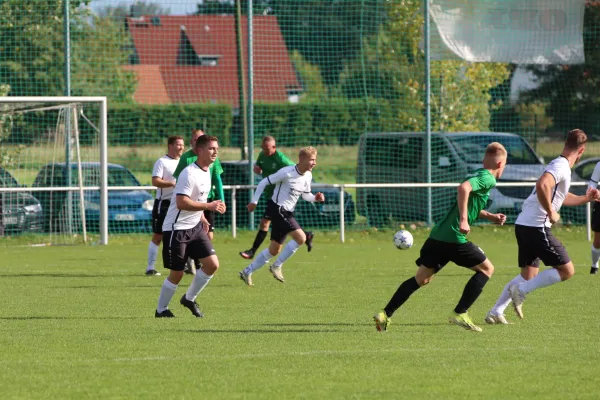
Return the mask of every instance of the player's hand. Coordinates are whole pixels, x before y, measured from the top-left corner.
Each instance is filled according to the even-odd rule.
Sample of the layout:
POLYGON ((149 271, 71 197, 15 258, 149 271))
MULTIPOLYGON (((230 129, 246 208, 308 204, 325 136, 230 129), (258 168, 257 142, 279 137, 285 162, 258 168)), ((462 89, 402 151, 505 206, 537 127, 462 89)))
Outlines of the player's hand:
POLYGON ((226 211, 226 207, 225 203, 220 200, 216 200, 214 201, 209 203, 208 208, 210 211, 217 212, 221 214, 222 214, 226 211))
POLYGON ((325 201, 325 197, 323 193, 319 192, 315 195, 315 201, 318 202, 323 202, 325 201))
POLYGON ((203 217, 202 220, 202 226, 204 233, 208 233, 208 232, 210 228, 210 224, 207 220, 207 219, 203 217))
POLYGON ((497 214, 493 214, 491 215, 492 219, 492 222, 499 225, 504 225, 507 219, 506 215, 499 213, 497 214))
POLYGON ((468 222, 465 218, 465 220, 461 220, 459 224, 459 228, 460 232, 464 234, 468 234, 470 231, 470 227, 468 222))
POLYGON ((553 224, 557 223, 560 219, 560 215, 555 211, 553 209, 550 215, 549 214, 549 219, 552 224, 553 224))
POLYGON ((588 189, 586 192, 586 197, 588 200, 589 201, 599 201, 600 199, 600 191, 597 189, 592 188, 588 188, 588 189))
POLYGON ((247 206, 247 208, 249 212, 253 212, 256 208, 257 205, 253 203, 249 203, 247 206))
POLYGON ((257 165, 255 165, 253 169, 254 173, 258 174, 262 174, 262 169, 257 165))

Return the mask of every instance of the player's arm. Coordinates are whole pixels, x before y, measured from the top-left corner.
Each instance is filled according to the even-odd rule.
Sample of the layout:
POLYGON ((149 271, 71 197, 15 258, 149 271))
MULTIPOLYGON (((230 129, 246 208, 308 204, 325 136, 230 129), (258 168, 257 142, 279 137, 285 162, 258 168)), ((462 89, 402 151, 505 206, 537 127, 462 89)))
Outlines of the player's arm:
POLYGON ((215 193, 216 199, 220 200, 224 200, 224 196, 223 185, 221 177, 223 170, 222 166, 220 162, 217 157, 214 165, 213 172, 211 178, 213 184, 215 188, 215 193))
POLYGON ((225 205, 222 201, 218 200, 208 203, 191 200, 191 196, 195 182, 189 175, 188 170, 184 170, 175 187, 176 197, 176 205, 179 210, 190 211, 206 211, 204 210, 215 211, 220 213, 224 213, 226 209, 225 205))
POLYGON ((538 201, 542 207, 546 212, 549 218, 551 223, 557 222, 560 218, 559 214, 552 208, 552 197, 554 189, 557 183, 558 183, 554 175, 546 171, 538 180, 536 184, 536 193, 538 201))
POLYGON ((569 192, 566 197, 563 203, 564 206, 577 206, 582 205, 595 200, 598 200, 599 196, 599 192, 597 189, 588 187, 586 194, 578 196, 573 194, 569 192))
POLYGON ((498 213, 498 214, 491 213, 485 210, 481 210, 479 214, 479 218, 486 219, 491 222, 499 225, 503 225, 506 221, 507 218, 506 215, 498 213))
POLYGON ((462 233, 466 234, 470 232, 470 227, 468 221, 468 202, 469 196, 473 189, 471 184, 468 180, 459 185, 457 192, 457 205, 459 213, 459 229, 462 233))
POLYGON ((325 198, 323 193, 319 192, 315 195, 309 192, 305 192, 304 194, 303 192, 301 196, 305 201, 310 202, 324 202, 325 198))
POLYGON ((164 188, 175 187, 176 183, 176 181, 167 181, 162 178, 157 176, 153 176, 152 179, 152 185, 157 187, 160 188, 164 188))
POLYGON ((275 184, 285 179, 287 175, 286 171, 281 170, 261 180, 256 189, 252 200, 247 207, 249 212, 253 212, 263 192, 267 185, 275 184))

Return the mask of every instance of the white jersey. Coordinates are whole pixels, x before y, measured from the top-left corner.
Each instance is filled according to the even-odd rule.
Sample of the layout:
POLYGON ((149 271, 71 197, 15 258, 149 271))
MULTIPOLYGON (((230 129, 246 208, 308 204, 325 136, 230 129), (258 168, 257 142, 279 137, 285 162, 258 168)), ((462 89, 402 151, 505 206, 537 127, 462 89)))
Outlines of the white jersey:
POLYGON ((173 192, 170 205, 162 227, 162 231, 185 230, 194 228, 200 221, 204 211, 191 211, 181 210, 177 208, 176 199, 176 195, 184 195, 189 197, 194 201, 206 203, 211 187, 211 179, 209 169, 205 171, 200 168, 195 162, 184 169, 179 176, 177 183, 173 192))
MULTIPOLYGON (((569 191, 571 180, 571 169, 568 161, 565 157, 561 156, 552 161, 546 168, 545 172, 551 174, 554 178, 556 184, 553 191, 552 198, 552 208, 558 213, 569 191)), ((535 227, 551 227, 551 223, 546 212, 539 202, 535 187, 530 196, 523 202, 522 210, 515 223, 519 225, 535 227)))
MULTIPOLYGON (((156 161, 154 165, 152 173, 152 177, 157 177, 162 179, 166 181, 174 181, 176 180, 173 174, 178 164, 179 160, 172 158, 166 155, 156 161)), ((174 190, 173 186, 168 188, 157 188, 156 195, 156 200, 170 200, 174 190)))
POLYGON ((312 173, 308 171, 301 175, 296 165, 285 167, 273 174, 262 180, 256 190, 252 203, 257 204, 264 187, 269 184, 275 184, 275 188, 272 197, 272 201, 287 211, 294 211, 297 201, 301 195, 308 201, 314 201, 314 196, 311 196, 311 189, 312 173))
POLYGON ((597 189, 600 181, 600 162, 598 162, 595 167, 591 176, 588 184, 590 188, 595 189, 597 189))

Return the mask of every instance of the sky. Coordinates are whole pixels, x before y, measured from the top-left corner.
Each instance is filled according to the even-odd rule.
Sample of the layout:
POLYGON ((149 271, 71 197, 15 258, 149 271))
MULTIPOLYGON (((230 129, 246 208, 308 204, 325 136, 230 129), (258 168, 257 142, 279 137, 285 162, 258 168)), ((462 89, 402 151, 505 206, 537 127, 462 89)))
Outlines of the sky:
MULTIPOLYGON (((197 8, 197 4, 203 2, 200 0, 150 0, 146 2, 149 2, 158 4, 163 7, 170 9, 172 15, 186 15, 195 12, 197 8)), ((92 0, 91 5, 92 9, 96 11, 106 6, 130 5, 135 3, 138 0, 92 0)))

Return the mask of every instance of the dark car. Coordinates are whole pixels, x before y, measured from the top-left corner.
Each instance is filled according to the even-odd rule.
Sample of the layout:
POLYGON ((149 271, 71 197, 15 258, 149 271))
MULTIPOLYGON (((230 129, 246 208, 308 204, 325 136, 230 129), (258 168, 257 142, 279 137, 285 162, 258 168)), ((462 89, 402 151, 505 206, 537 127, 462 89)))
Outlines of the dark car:
MULTIPOLYGON (((149 232, 151 228, 151 215, 154 199, 146 190, 109 190, 108 195, 108 216, 109 232, 114 233, 137 232, 149 232)), ((70 224, 72 230, 77 231, 81 229, 80 218, 80 198, 78 192, 44 192, 37 192, 45 212, 44 226, 46 231, 65 231, 70 224), (69 212, 69 195, 71 204, 71 219, 76 223, 68 224, 69 212)), ((67 168, 65 163, 48 164, 41 169, 33 184, 34 187, 67 187, 67 168)), ((99 228, 100 206, 100 192, 96 190, 84 190, 84 204, 86 228, 96 232, 99 228)), ((143 186, 127 168, 117 164, 108 164, 108 186, 143 186)), ((100 186, 100 164, 96 162, 82 163, 82 170, 83 186, 100 186)), ((78 173, 77 164, 73 163, 71 167, 71 186, 78 186, 78 173)))
MULTIPOLYGON (((40 201, 29 193, 25 192, 4 192, 0 194, 0 213, 1 217, 0 224, 0 234, 15 234, 27 232, 43 232, 43 210, 40 201)), ((0 166, 0 187, 7 188, 11 188, 22 187, 8 171, 0 166)))
MULTIPOLYGON (((310 203, 300 199, 295 210, 295 217, 304 228, 339 228, 340 223, 339 204, 339 189, 331 188, 312 188, 313 193, 322 192, 325 196, 325 203, 310 203)), ((221 177, 224 185, 245 185, 249 183, 249 172, 248 161, 221 161, 224 171, 221 177)), ((246 207, 251 199, 250 190, 237 190, 236 197, 237 227, 249 227, 249 214, 246 207)), ((345 224, 352 224, 355 220, 355 207, 352 195, 344 191, 344 200, 345 204, 344 215, 345 224)), ((254 213, 255 225, 260 221, 268 199, 267 196, 261 196, 257 209, 254 213)), ((217 214, 216 223, 217 227, 231 226, 231 210, 230 209, 223 215, 217 214)), ((225 201, 228 207, 231 207, 231 190, 225 190, 225 201)), ((255 173, 255 185, 260 182, 263 177, 255 173)))

